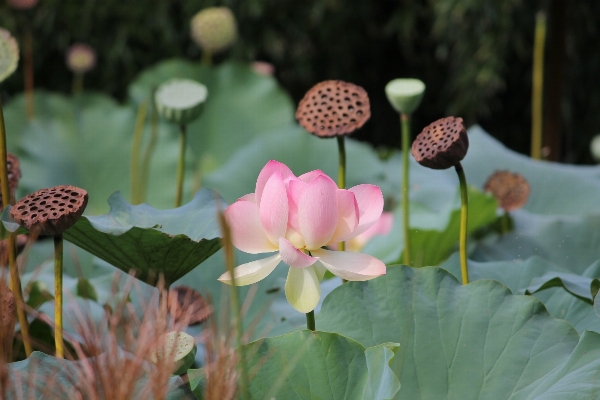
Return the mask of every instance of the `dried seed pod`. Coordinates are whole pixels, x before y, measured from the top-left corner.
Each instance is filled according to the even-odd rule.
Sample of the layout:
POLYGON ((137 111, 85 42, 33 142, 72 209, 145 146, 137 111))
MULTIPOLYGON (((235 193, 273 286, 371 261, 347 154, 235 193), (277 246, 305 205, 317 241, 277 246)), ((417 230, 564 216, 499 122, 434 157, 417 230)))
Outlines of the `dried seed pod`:
POLYGON ((96 51, 90 46, 83 43, 76 43, 69 48, 66 55, 66 63, 68 68, 73 72, 83 74, 93 69, 96 64, 96 51))
POLYGON ((201 294, 192 288, 187 286, 178 286, 170 289, 169 294, 169 312, 176 324, 196 325, 206 320, 212 313, 212 308, 207 305, 201 294))
POLYGON ((488 179, 484 186, 484 192, 490 192, 498 201, 500 207, 506 211, 511 211, 520 208, 526 204, 530 193, 530 185, 524 177, 517 173, 512 173, 509 171, 495 171, 488 179))
POLYGON ((85 190, 72 186, 66 185, 46 189, 42 189, 19 200, 11 209, 11 216, 21 225, 32 231, 38 231, 42 235, 59 235, 72 226, 80 217, 85 209, 88 199, 88 195, 85 190))
POLYGON ((317 84, 309 90, 299 104, 296 113, 296 120, 309 132, 320 137, 331 137, 349 134, 363 126, 370 117, 370 103, 367 92, 361 87, 353 84, 338 80, 328 80, 317 84))
POLYGON ((19 59, 19 48, 17 43, 8 30, 0 28, 0 82, 4 81, 9 76, 16 70, 19 59))
POLYGON ((237 37, 237 29, 235 17, 230 9, 226 7, 209 7, 195 14, 191 21, 190 28, 191 39, 202 49, 214 53, 225 50, 233 45, 237 37))
POLYGON ((18 9, 29 9, 34 7, 38 2, 38 0, 8 0, 8 4, 13 8, 18 9))
POLYGON ((467 152, 469 143, 467 133, 462 118, 447 117, 436 121, 425 127, 412 144, 412 154, 416 161, 422 165, 434 169, 446 169, 454 166, 460 162, 465 156, 467 152))
POLYGON ((2 313, 2 327, 8 326, 14 323, 15 319, 15 314, 16 308, 14 296, 12 292, 6 284, 3 281, 0 285, 0 306, 2 313))
MULTIPOLYGON (((15 193, 18 187, 18 184, 21 177, 20 163, 17 157, 13 154, 7 153, 7 171, 10 197, 9 201, 14 199, 15 193)), ((0 210, 2 209, 3 199, 0 193, 0 210)))

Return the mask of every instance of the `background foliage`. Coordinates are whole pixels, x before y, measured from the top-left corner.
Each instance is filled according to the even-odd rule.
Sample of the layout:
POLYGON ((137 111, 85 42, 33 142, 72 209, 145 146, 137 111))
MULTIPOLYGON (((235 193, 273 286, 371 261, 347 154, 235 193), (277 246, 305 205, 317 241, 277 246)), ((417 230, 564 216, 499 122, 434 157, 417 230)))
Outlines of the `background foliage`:
MULTIPOLYGON (((542 8, 549 10, 549 34, 546 49, 547 77, 561 61, 564 69, 557 72, 560 79, 547 81, 547 103, 556 105, 550 112, 555 116, 557 107, 563 118, 553 119, 554 129, 562 133, 562 150, 552 158, 573 162, 591 162, 588 147, 590 138, 599 132, 600 118, 595 112, 600 104, 600 82, 596 73, 600 63, 600 41, 595 39, 600 23, 600 2, 586 0, 571 4, 564 0, 528 1, 518 0, 309 0, 300 2, 289 0, 150 0, 142 2, 130 0, 42 0, 35 8, 26 12, 10 9, 4 2, 0 7, 0 24, 20 36, 28 25, 34 31, 36 86, 65 92, 70 89, 71 77, 64 64, 64 53, 70 44, 79 41, 90 43, 99 52, 99 66, 86 77, 86 87, 103 91, 124 99, 128 85, 139 71, 163 59, 178 56, 199 60, 201 51, 189 39, 189 19, 201 8, 216 5, 228 5, 239 21, 240 39, 232 50, 216 59, 264 60, 275 64, 276 76, 297 102, 315 82, 327 79, 342 79, 359 84, 367 89, 372 100, 373 118, 357 136, 376 145, 397 146, 397 116, 387 103, 382 87, 395 77, 418 77, 427 83, 427 89, 423 105, 415 117, 414 131, 446 114, 462 115, 470 124, 478 123, 512 149, 528 153, 530 125, 531 56, 535 13, 542 8)), ((3 94, 10 96, 22 90, 22 75, 3 85, 3 94)))

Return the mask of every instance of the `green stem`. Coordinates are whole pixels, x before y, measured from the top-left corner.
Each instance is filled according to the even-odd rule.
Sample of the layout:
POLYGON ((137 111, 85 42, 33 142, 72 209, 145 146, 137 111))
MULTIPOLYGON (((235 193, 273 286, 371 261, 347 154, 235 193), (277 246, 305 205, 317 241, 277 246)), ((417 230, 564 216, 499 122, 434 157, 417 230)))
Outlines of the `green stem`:
POLYGON ((220 210, 218 216, 222 231, 222 242, 224 250, 226 267, 231 277, 231 306, 235 321, 235 326, 237 349, 240 354, 239 368, 241 375, 240 392, 242 400, 248 399, 249 378, 248 373, 245 350, 243 346, 243 321, 238 289, 236 282, 234 270, 235 266, 235 251, 231 239, 231 234, 224 215, 220 210))
POLYGON ((315 319, 314 310, 307 313, 306 312, 307 328, 308 329, 312 331, 315 331, 316 329, 315 319))
POLYGON ((466 252, 467 239, 468 206, 468 196, 466 179, 463 168, 460 162, 454 166, 460 180, 461 204, 460 234, 459 248, 462 283, 466 285, 469 283, 467 260, 467 250, 466 252))
POLYGON ((131 156, 131 199, 133 205, 140 204, 142 200, 140 170, 140 156, 147 108, 147 103, 143 101, 138 110, 134 131, 131 156))
POLYGON ((210 67, 212 64, 212 52, 208 50, 204 49, 203 50, 201 56, 201 64, 205 66, 210 67))
POLYGON ((545 13, 539 12, 536 16, 534 47, 533 72, 532 83, 532 127, 531 150, 531 158, 541 160, 542 134, 542 115, 543 107, 542 103, 543 87, 544 63, 544 51, 546 32, 546 18, 545 13))
POLYGON ((81 94, 83 91, 83 73, 75 73, 73 77, 72 86, 72 95, 75 96, 81 94))
POLYGON ((62 293, 63 285, 63 238, 62 234, 54 236, 54 243, 55 261, 54 266, 55 278, 54 276, 55 284, 55 336, 56 358, 64 358, 63 327, 63 297, 62 293))
MULTIPOLYGON (((22 292, 20 279, 16 257, 15 235, 10 234, 7 245, 9 264, 9 269, 11 277, 10 286, 16 301, 17 313, 26 354, 28 358, 32 351, 32 347, 29 335, 29 328, 28 323, 23 306, 25 304, 22 292)), ((0 96, 0 183, 2 199, 2 209, 5 209, 13 199, 11 198, 8 180, 6 134, 2 102, 0 96)))
POLYGON ((404 245, 403 260, 406 265, 411 265, 411 250, 410 241, 409 218, 409 158, 410 136, 410 114, 406 114, 402 113, 400 117, 402 130, 402 146, 403 168, 402 197, 403 230, 404 236, 404 245))
POLYGON ((141 174, 141 179, 139 192, 140 198, 140 203, 144 203, 147 189, 147 185, 149 174, 150 167, 150 163, 154 149, 155 149, 158 138, 158 114, 155 107, 153 107, 150 119, 150 127, 151 125, 150 134, 150 140, 145 150, 143 159, 142 163, 141 174))
POLYGON ((507 211, 504 211, 504 212, 501 218, 501 233, 504 234, 508 233, 510 230, 509 220, 509 216, 507 211))
MULTIPOLYGON (((337 140, 339 157, 338 178, 338 188, 342 189, 346 189, 346 163, 345 140, 345 136, 336 136, 337 140)), ((345 242, 340 242, 338 245, 338 251, 345 251, 345 242)))
POLYGON ((181 206, 183 194, 184 175, 185 167, 186 138, 186 125, 182 124, 180 127, 180 152, 178 165, 177 176, 177 188, 175 204, 176 208, 181 206))

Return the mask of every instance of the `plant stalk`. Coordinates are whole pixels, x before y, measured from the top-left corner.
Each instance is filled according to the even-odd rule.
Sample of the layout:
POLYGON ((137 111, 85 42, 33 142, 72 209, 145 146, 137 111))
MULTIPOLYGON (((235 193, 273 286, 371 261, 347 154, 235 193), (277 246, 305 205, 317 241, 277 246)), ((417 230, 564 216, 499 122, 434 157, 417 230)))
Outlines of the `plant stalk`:
POLYGON ((141 171, 140 194, 140 203, 144 203, 147 189, 147 185, 150 167, 151 158, 157 142, 158 138, 158 114, 155 107, 153 107, 150 118, 150 139, 148 144, 146 147, 143 158, 141 171))
POLYGON ((202 50, 201 59, 201 64, 208 67, 212 66, 212 52, 208 50, 204 49, 202 50))
POLYGON ((546 17, 545 13, 541 11, 537 13, 536 18, 534 45, 533 74, 532 79, 532 126, 531 149, 531 158, 541 160, 542 136, 542 118, 543 106, 542 102, 543 90, 544 68, 544 52, 546 33, 546 17))
POLYGON ((140 158, 142 143, 144 126, 145 124, 147 107, 147 103, 143 101, 138 110, 134 131, 131 156, 131 190, 132 204, 135 205, 142 203, 142 196, 141 189, 142 189, 140 173, 140 158))
POLYGON ((463 167, 460 162, 455 165, 455 169, 458 175, 460 183, 461 201, 460 237, 459 243, 460 263, 462 282, 465 285, 469 283, 467 260, 467 251, 466 247, 467 243, 467 233, 468 211, 468 196, 466 179, 463 167))
MULTIPOLYGON (((32 347, 29 335, 29 326, 23 306, 25 304, 22 292, 20 279, 16 257, 16 244, 15 235, 11 234, 8 238, 7 248, 9 263, 9 269, 11 277, 10 284, 15 299, 18 319, 20 324, 23 341, 27 357, 32 353, 32 347)), ((0 181, 2 200, 2 209, 5 209, 13 199, 11 199, 8 180, 7 159, 6 132, 4 119, 2 102, 0 96, 0 181)))
POLYGON ((219 209, 218 216, 222 232, 222 242, 224 250, 226 267, 231 277, 231 306, 234 317, 237 347, 240 355, 239 368, 241 374, 240 391, 241 399, 245 400, 248 399, 249 378, 248 373, 245 350, 243 346, 243 321, 238 289, 236 283, 234 271, 235 265, 235 253, 231 238, 231 233, 223 212, 219 209))
MULTIPOLYGON (((345 136, 337 136, 338 151, 339 155, 338 178, 338 189, 346 189, 346 163, 345 140, 345 136)), ((338 245, 338 251, 345 251, 345 242, 340 242, 338 245)))
POLYGON ((314 310, 307 313, 306 312, 307 328, 308 329, 312 331, 315 331, 316 329, 315 319, 314 310))
POLYGON ((185 164, 186 140, 186 125, 181 123, 180 128, 180 153, 178 165, 177 176, 177 188, 175 204, 175 208, 180 207, 182 202, 184 178, 185 164))
POLYGON ((63 238, 62 233, 58 235, 54 236, 54 247, 55 259, 54 266, 55 278, 54 276, 55 284, 55 336, 56 358, 64 358, 63 327, 63 257, 63 238))
POLYGON ((75 73, 73 77, 72 86, 72 95, 75 96, 81 94, 83 91, 83 78, 84 74, 82 73, 75 73))
POLYGON ((509 216, 507 211, 504 211, 504 212, 501 218, 501 233, 504 234, 508 233, 510 230, 509 220, 509 216))
POLYGON ((26 114, 28 121, 34 117, 34 76, 33 53, 33 37, 29 23, 26 24, 24 35, 24 70, 24 80, 26 103, 26 114))
POLYGON ((410 241, 409 218, 409 159, 410 137, 410 114, 401 113, 400 117, 401 121, 402 149, 403 164, 402 199, 403 229, 404 237, 404 243, 403 262, 407 265, 411 266, 411 248, 410 241))

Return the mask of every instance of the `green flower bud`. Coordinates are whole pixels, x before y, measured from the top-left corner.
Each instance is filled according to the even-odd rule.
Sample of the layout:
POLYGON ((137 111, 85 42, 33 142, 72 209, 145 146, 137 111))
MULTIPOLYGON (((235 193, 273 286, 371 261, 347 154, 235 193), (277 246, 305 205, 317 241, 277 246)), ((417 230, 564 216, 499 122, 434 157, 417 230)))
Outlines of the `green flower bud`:
POLYGON ((425 85, 421 80, 415 79, 394 79, 387 84, 385 88, 386 95, 391 105, 397 112, 405 114, 412 114, 417 109, 421 102, 425 89, 425 85))

